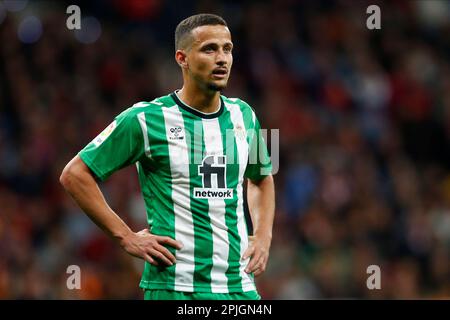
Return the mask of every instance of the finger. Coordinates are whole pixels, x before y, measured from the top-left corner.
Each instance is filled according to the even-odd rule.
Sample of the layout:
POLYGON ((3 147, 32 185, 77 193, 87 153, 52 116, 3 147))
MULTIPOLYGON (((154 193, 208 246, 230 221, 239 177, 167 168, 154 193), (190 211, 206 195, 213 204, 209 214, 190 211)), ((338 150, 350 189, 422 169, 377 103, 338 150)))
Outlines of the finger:
POLYGON ((264 273, 265 269, 265 267, 259 267, 253 272, 255 273, 253 273, 255 277, 257 277, 264 273))
POLYGON ((247 273, 250 273, 254 271, 255 267, 260 261, 260 257, 261 257, 259 252, 255 252, 248 264, 246 270, 247 273))
POLYGON ((250 273, 254 272, 256 270, 257 266, 257 261, 256 259, 252 259, 247 266, 245 270, 245 272, 250 273))
POLYGON ((175 257, 168 249, 163 246, 158 244, 159 245, 154 246, 154 250, 155 249, 160 252, 166 257, 173 263, 177 262, 175 257))
POLYGON ((249 269, 249 272, 254 272, 259 268, 263 268, 261 269, 265 270, 266 265, 268 258, 269 257, 265 254, 260 252, 257 253, 259 254, 255 254, 254 258, 254 262, 251 266, 249 262, 249 264, 247 268, 249 269))
POLYGON ((165 255, 160 252, 154 249, 151 249, 149 252, 152 256, 159 259, 167 265, 173 265, 173 264, 165 255))
POLYGON ((255 277, 259 275, 263 272, 264 268, 261 263, 262 262, 258 262, 250 271, 249 273, 253 273, 253 274, 255 277))
POLYGON ((253 255, 255 248, 253 246, 249 246, 251 247, 248 247, 246 251, 245 251, 243 256, 242 259, 245 260, 249 257, 253 255))
POLYGON ((151 264, 157 266, 159 265, 157 261, 153 259, 150 255, 146 254, 144 256, 144 260, 145 260, 151 264))
POLYGON ((261 262, 258 266, 258 268, 254 271, 258 274, 257 275, 264 273, 267 267, 268 257, 267 255, 263 255, 261 262))
POLYGON ((156 238, 159 243, 166 244, 178 249, 181 249, 183 246, 184 245, 180 242, 173 239, 169 237, 161 236, 157 236, 156 238))

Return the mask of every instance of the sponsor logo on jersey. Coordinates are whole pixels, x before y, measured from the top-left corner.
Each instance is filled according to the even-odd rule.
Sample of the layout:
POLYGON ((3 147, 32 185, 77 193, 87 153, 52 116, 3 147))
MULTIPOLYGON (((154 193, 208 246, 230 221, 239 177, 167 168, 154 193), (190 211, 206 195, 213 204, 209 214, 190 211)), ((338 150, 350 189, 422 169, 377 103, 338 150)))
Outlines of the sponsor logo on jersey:
POLYGON ((110 135, 114 130, 116 127, 116 120, 114 120, 111 124, 102 131, 93 141, 94 145, 97 147, 103 143, 110 135))
POLYGON ((207 155, 203 160, 201 165, 198 168, 198 172, 202 177, 202 188, 194 188, 194 198, 207 199, 233 199, 233 189, 227 188, 226 175, 226 157, 222 155, 207 155))
POLYGON ((170 131, 169 135, 169 139, 172 140, 183 140, 184 138, 184 136, 182 128, 177 126, 178 127, 172 127, 168 130, 170 131))
POLYGON ((233 189, 212 188, 194 188, 194 197, 196 198, 207 199, 211 198, 232 199, 233 197, 233 189))

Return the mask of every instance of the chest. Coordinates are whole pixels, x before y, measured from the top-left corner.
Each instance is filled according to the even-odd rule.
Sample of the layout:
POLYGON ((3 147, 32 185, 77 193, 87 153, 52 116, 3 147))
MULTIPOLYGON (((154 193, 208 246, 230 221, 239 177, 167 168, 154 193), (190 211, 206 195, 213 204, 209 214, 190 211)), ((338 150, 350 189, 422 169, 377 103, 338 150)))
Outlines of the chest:
POLYGON ((185 181, 202 183, 203 185, 220 187, 230 184, 230 181, 241 181, 243 176, 247 162, 249 152, 246 133, 243 121, 228 119, 214 119, 189 121, 171 114, 165 116, 165 122, 159 124, 159 128, 154 130, 151 140, 151 158, 152 166, 163 175, 169 178, 179 180, 181 184, 185 181))

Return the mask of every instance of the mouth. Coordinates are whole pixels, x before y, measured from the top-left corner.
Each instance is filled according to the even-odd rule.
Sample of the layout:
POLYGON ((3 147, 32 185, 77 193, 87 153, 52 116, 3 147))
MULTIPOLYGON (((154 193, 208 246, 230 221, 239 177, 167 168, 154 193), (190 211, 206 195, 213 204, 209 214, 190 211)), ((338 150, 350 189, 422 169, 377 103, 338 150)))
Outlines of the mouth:
POLYGON ((218 69, 214 69, 212 73, 213 77, 218 78, 224 78, 226 77, 228 73, 227 69, 223 68, 216 68, 218 69))

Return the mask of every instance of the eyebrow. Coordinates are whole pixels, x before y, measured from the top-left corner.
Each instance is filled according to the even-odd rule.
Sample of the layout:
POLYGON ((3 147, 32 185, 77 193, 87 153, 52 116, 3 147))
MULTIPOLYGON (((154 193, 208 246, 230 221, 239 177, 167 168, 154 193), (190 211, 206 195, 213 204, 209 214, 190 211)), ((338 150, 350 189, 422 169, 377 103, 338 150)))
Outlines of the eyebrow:
MULTIPOLYGON (((202 48, 203 48, 211 46, 220 46, 220 45, 216 43, 218 42, 207 42, 203 44, 199 47, 202 48)), ((230 41, 228 41, 224 43, 223 46, 229 46, 234 47, 233 43, 230 41)))

